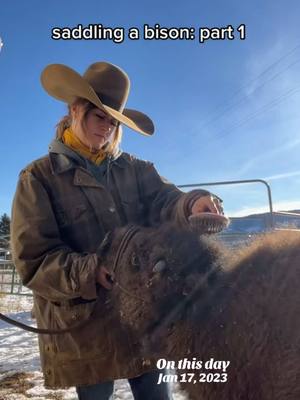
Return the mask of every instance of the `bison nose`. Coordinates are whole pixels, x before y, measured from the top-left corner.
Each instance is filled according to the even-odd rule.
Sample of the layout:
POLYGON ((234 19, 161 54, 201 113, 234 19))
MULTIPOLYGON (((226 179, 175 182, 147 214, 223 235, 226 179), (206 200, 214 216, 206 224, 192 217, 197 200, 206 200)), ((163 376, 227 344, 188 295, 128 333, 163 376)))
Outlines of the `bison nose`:
POLYGON ((165 261, 166 260, 159 260, 154 266, 152 271, 154 272, 152 273, 159 273, 161 272, 165 269, 167 265, 165 261))

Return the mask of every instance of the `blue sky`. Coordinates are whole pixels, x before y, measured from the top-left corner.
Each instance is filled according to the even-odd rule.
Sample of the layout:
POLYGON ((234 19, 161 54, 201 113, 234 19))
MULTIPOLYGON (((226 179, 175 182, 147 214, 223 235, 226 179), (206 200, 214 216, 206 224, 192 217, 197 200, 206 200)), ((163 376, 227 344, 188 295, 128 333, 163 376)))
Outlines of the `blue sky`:
MULTIPOLYGON (((176 184, 266 178, 271 186, 275 210, 300 208, 300 172, 299 161, 300 139, 300 40, 299 29, 300 3, 296 1, 217 1, 211 2, 195 0, 183 2, 165 1, 122 1, 106 2, 90 0, 83 2, 54 0, 47 2, 29 0, 2 2, 0 12, 0 36, 4 44, 0 53, 0 130, 1 142, 0 175, 0 214, 10 211, 19 171, 31 161, 47 153, 48 145, 54 135, 54 126, 67 109, 64 103, 54 100, 43 91, 39 79, 42 70, 48 63, 64 63, 81 73, 94 61, 108 61, 118 65, 127 72, 131 80, 131 90, 127 106, 144 112, 152 118, 156 127, 156 134, 149 139, 125 128, 122 149, 144 159, 153 161, 160 173, 176 184), (125 36, 130 27, 137 27, 142 33, 144 23, 153 26, 157 23, 164 27, 195 27, 195 40, 157 40, 147 41, 143 39, 132 41, 126 37, 123 43, 115 43, 110 40, 51 40, 51 30, 55 27, 75 27, 79 24, 101 24, 105 27, 124 27, 125 36), (226 27, 231 24, 235 30, 235 40, 211 40, 201 44, 198 40, 198 29, 202 27, 226 27), (235 29, 243 23, 246 27, 246 40, 240 40, 235 29)), ((261 184, 239 186, 213 187, 209 189, 223 198, 226 212, 231 215, 267 210, 266 190, 261 184)))

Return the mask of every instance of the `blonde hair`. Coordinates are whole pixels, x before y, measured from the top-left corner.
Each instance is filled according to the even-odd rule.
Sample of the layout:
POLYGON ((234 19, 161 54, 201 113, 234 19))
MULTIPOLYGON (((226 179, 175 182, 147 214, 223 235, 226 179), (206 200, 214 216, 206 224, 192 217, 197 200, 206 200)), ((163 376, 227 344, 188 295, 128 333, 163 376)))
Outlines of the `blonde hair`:
MULTIPOLYGON (((88 114, 92 109, 97 108, 96 106, 87 100, 82 98, 78 98, 71 104, 73 105, 68 105, 68 114, 62 117, 60 121, 56 124, 56 138, 61 139, 65 130, 70 127, 72 123, 71 106, 77 105, 83 108, 83 116, 81 122, 83 131, 85 131, 85 126, 86 118, 88 114)), ((121 142, 122 136, 122 127, 120 123, 119 123, 114 135, 112 142, 107 143, 103 148, 104 151, 113 156, 119 152, 119 146, 121 142)))

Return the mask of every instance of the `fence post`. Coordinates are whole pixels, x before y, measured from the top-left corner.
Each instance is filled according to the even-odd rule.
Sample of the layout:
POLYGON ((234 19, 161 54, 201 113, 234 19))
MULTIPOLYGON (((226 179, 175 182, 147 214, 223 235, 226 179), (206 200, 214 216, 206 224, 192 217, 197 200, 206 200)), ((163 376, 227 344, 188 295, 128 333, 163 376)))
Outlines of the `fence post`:
POLYGON ((15 266, 13 266, 12 279, 11 294, 15 293, 14 292, 14 285, 15 271, 15 266))

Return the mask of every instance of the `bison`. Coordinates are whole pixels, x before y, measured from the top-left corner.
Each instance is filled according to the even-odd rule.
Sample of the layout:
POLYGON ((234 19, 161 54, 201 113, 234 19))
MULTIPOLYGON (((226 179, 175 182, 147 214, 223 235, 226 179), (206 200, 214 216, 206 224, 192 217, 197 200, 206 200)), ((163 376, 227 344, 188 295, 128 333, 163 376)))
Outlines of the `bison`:
POLYGON ((196 360, 202 362, 202 368, 191 370, 177 370, 177 377, 191 400, 300 400, 300 234, 296 232, 276 232, 265 235, 239 250, 228 251, 213 237, 204 236, 199 237, 190 232, 181 231, 171 224, 158 228, 119 228, 107 237, 101 249, 104 266, 114 269, 114 286, 110 294, 113 305, 118 311, 124 327, 137 338, 139 350, 145 358, 175 360, 177 368, 181 359, 196 360), (225 372, 210 365, 210 369, 205 368, 206 362, 212 359, 227 362, 228 367, 225 372), (183 373, 194 373, 192 382, 184 382, 183 373), (205 381, 209 374, 212 381, 205 381))

